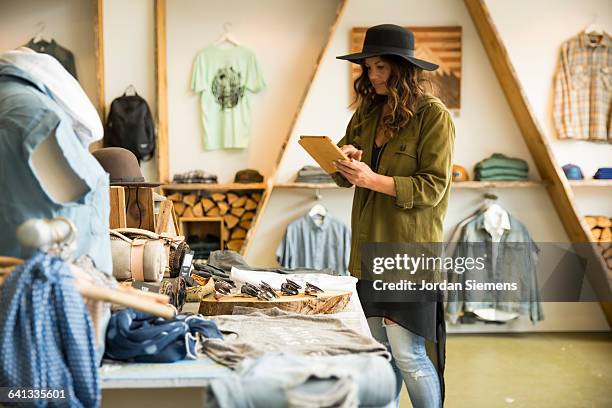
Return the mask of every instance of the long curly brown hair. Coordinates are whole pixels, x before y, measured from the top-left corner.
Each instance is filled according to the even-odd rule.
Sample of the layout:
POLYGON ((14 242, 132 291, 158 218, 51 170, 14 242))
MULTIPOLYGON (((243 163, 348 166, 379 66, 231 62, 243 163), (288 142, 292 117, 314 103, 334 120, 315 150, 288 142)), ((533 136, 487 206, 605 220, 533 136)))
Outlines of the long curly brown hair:
POLYGON ((360 62, 362 73, 354 82, 353 86, 355 91, 356 97, 351 106, 355 106, 359 125, 359 119, 363 120, 367 114, 381 105, 387 104, 389 112, 383 116, 381 125, 386 136, 391 138, 407 125, 409 121, 415 113, 417 102, 423 94, 432 89, 431 81, 424 77, 422 69, 400 57, 389 55, 379 56, 384 61, 390 64, 391 72, 387 83, 388 95, 378 95, 370 82, 364 60, 360 62))

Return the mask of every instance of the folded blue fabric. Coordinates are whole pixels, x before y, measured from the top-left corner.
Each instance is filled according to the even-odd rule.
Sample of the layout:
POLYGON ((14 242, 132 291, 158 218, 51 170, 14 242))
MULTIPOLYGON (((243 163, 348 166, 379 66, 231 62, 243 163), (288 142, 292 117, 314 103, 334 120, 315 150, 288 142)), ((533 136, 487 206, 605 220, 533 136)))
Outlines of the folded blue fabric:
POLYGON ((41 399, 27 404, 39 407, 51 405, 78 407, 97 407, 100 403, 100 392, 93 326, 88 312, 81 297, 73 283, 73 276, 65 260, 38 251, 8 276, 0 291, 0 304, 4 310, 0 314, 0 384, 4 387, 27 387, 65 390, 65 399, 51 402, 41 399))
POLYGON ((208 338, 224 338, 215 323, 198 315, 177 315, 173 320, 168 320, 130 309, 123 309, 112 316, 107 329, 105 357, 118 361, 169 363, 185 359, 196 359, 196 333, 208 338))
POLYGON ((598 169, 594 176, 594 179, 612 179, 612 168, 608 167, 604 167, 598 169))

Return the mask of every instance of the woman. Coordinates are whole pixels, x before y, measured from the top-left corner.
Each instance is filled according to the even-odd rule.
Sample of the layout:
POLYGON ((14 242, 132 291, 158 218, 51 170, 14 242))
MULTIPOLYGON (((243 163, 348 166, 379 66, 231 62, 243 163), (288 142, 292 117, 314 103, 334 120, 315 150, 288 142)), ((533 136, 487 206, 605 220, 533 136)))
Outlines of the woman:
MULTIPOLYGON (((362 65, 363 73, 354 83, 357 109, 348 125, 346 134, 338 145, 351 161, 336 161, 337 174, 333 177, 340 186, 355 186, 352 214, 352 244, 349 269, 354 276, 362 279, 360 246, 367 242, 428 243, 443 242, 443 221, 448 203, 454 136, 454 126, 448 111, 439 99, 425 93, 421 80, 422 70, 435 70, 438 66, 414 57, 414 35, 400 26, 386 24, 368 28, 362 52, 338 57, 362 65)), ((433 301, 413 302, 372 302, 372 282, 360 280, 358 288, 360 297, 374 337, 388 345, 393 356, 394 367, 405 383, 414 407, 441 407, 443 399, 444 321, 440 302, 433 301), (436 368, 426 353, 425 340, 437 342, 436 368)))

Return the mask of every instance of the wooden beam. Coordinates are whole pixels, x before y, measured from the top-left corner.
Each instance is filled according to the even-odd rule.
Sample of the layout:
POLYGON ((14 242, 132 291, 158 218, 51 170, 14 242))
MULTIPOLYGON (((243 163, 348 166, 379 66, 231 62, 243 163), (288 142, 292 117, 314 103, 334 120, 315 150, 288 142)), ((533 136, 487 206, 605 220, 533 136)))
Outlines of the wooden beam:
MULTIPOLYGON (((103 0, 94 0, 92 3, 95 9, 94 16, 94 42, 95 40, 94 50, 96 65, 96 80, 97 84, 96 89, 96 101, 91 101, 95 103, 99 116, 104 124, 106 118, 105 81, 104 47, 104 29, 103 25, 104 21, 103 16, 103 0)), ((103 141, 100 140, 93 143, 88 147, 91 152, 103 147, 103 141)))
POLYGON ((155 0, 155 37, 156 81, 157 113, 157 139, 156 154, 158 178, 163 182, 170 182, 169 171, 168 130, 168 105, 167 100, 168 96, 167 87, 167 43, 166 20, 166 0, 155 0))
POLYGON ((318 55, 310 80, 305 88, 299 103, 295 114, 290 125, 289 130, 277 156, 276 162, 272 170, 272 175, 263 194, 262 200, 259 204, 253 222, 252 226, 249 230, 240 251, 243 256, 247 255, 261 219, 272 193, 274 186, 275 176, 287 146, 294 132, 299 117, 303 109, 304 103, 312 85, 318 74, 322 60, 330 46, 346 6, 348 0, 340 0, 336 12, 334 19, 330 27, 328 37, 326 43, 318 55))
MULTIPOLYGON (((592 253, 588 254, 588 259, 592 259, 591 266, 587 271, 590 282, 600 299, 607 300, 612 299, 611 281, 602 258, 595 253, 595 245, 584 245, 592 240, 587 224, 581 217, 573 200, 573 192, 561 168, 557 163, 554 154, 544 133, 538 123, 529 104, 505 47, 483 0, 464 0, 501 87, 527 146, 534 160, 542 179, 548 182, 547 191, 568 236, 572 243, 577 243, 580 251, 586 248, 592 247, 592 253)), ((602 307, 610 325, 612 326, 612 316, 610 307, 602 303, 602 307)))
POLYGON ((105 74, 104 51, 104 30, 103 25, 104 21, 103 14, 103 0, 96 0, 96 7, 95 37, 96 45, 95 51, 96 63, 97 91, 97 104, 99 114, 104 123, 106 114, 105 109, 106 102, 105 95, 105 74))

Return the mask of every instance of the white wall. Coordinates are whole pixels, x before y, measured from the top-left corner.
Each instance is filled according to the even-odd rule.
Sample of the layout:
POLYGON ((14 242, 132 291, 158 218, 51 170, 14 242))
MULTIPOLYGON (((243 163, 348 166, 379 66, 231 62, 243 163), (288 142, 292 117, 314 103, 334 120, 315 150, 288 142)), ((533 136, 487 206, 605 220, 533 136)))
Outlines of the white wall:
MULTIPOLYGON (((347 62, 336 60, 335 56, 349 53, 349 35, 352 27, 389 23, 405 25, 459 25, 463 26, 462 89, 461 111, 454 118, 456 129, 455 162, 472 170, 475 163, 495 152, 523 158, 530 164, 530 178, 539 180, 539 175, 510 110, 469 15, 462 2, 447 0, 419 1, 386 0, 374 13, 368 0, 349 0, 344 14, 308 96, 278 173, 278 182, 291 181, 302 164, 313 163, 296 142, 300 134, 326 134, 337 140, 342 136, 349 117, 349 68, 347 62)), ((555 60, 559 43, 582 28, 594 12, 603 13, 603 2, 559 2, 551 0, 537 2, 541 13, 533 12, 533 2, 523 1, 524 5, 499 1, 491 11, 493 20, 501 25, 502 38, 515 46, 508 46, 513 62, 518 58, 524 63, 517 71, 521 80, 528 72, 530 80, 524 86, 539 85, 535 90, 529 89, 530 104, 538 106, 539 115, 545 119, 549 103, 546 99, 533 99, 534 95, 548 94, 553 72, 538 65, 536 70, 529 67, 530 60, 539 58, 555 60), (544 11, 566 6, 565 15, 586 16, 571 26, 566 18, 541 20, 544 11), (540 41, 553 30, 559 33, 555 41, 540 41), (510 37, 506 40, 504 26, 510 37), (542 90, 542 83, 547 84, 546 90, 542 90), (524 39, 527 32, 530 40, 524 39), (525 19, 532 24, 526 26, 525 19)), ((248 257, 249 262, 259 266, 274 263, 274 250, 288 223, 300 216, 314 204, 312 192, 291 193, 285 190, 275 190, 248 257)), ((527 225, 535 242, 566 242, 568 238, 547 194, 542 188, 496 190, 501 204, 527 225)), ((481 326, 449 329, 453 331, 483 330, 487 331, 572 330, 607 330, 608 326, 598 304, 561 304, 545 303, 546 320, 534 328, 524 319, 507 326, 493 328, 481 326)), ((451 195, 451 201, 445 223, 446 233, 481 202, 482 191, 455 189, 451 195)), ((323 191, 324 202, 339 218, 349 221, 352 195, 350 189, 331 192, 323 191)), ((602 205, 599 192, 589 203, 612 214, 611 201, 602 205)), ((593 152, 576 151, 583 163, 591 163, 593 152)), ((610 149, 599 145, 590 149, 610 149)))
POLYGON ((96 46, 94 32, 94 21, 96 6, 94 1, 70 0, 59 0, 51 2, 47 0, 2 0, 0 4, 0 51, 14 49, 25 44, 38 33, 38 22, 43 22, 46 27, 42 37, 49 42, 52 38, 60 45, 70 50, 74 55, 78 79, 81 85, 96 107, 97 105, 97 85, 95 52, 96 46))
MULTIPOLYGON (((612 144, 604 144, 582 141, 573 141, 557 139, 552 120, 553 88, 552 83, 558 61, 559 47, 561 43, 577 34, 595 20, 610 33, 612 32, 612 2, 605 0, 591 0, 583 2, 566 0, 554 1, 524 1, 524 8, 514 2, 499 0, 488 0, 487 5, 508 50, 512 62, 521 81, 532 108, 550 141, 560 166, 570 162, 577 164, 582 168, 586 178, 591 178, 599 166, 612 166, 612 144)), ((608 189, 606 210, 608 214, 612 214, 612 189, 608 189)), ((598 201, 604 201, 602 196, 598 201)))
POLYGON ((270 175, 282 142, 286 138, 292 118, 312 72, 312 68, 327 37, 328 29, 337 6, 337 0, 314 0, 306 2, 299 0, 262 0, 255 2, 240 0, 214 1, 174 0, 167 2, 168 62, 168 89, 170 174, 200 168, 218 175, 220 183, 232 181, 236 171, 248 167, 257 169, 266 176, 270 175), (251 95, 252 119, 251 142, 248 149, 238 150, 204 151, 202 145, 203 131, 200 118, 199 99, 190 89, 193 60, 199 50, 215 42, 222 32, 224 22, 231 22, 231 33, 241 44, 255 51, 268 87, 260 93, 251 95))

